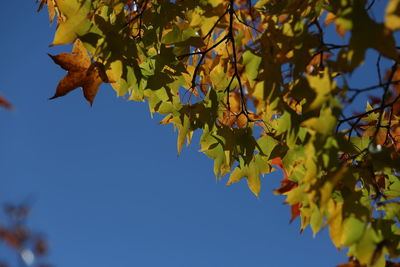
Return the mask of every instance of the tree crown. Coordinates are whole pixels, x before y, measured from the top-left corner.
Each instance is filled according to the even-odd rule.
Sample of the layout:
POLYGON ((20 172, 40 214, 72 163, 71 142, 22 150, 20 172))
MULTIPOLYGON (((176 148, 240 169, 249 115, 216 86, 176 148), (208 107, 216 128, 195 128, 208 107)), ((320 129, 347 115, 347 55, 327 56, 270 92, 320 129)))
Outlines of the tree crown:
POLYGON ((151 112, 163 114, 162 124, 173 124, 178 131, 178 154, 185 143, 190 144, 194 131, 201 130, 201 151, 214 160, 214 172, 218 180, 228 175, 228 185, 246 179, 250 190, 257 196, 260 190, 260 177, 278 167, 283 170, 284 176, 281 187, 274 192, 287 196, 286 203, 292 206, 292 220, 301 216, 301 230, 310 225, 315 235, 322 227, 328 227, 332 241, 339 248, 349 248, 348 254, 367 266, 385 266, 386 257, 397 258, 400 254, 400 235, 398 226, 400 215, 400 145, 399 56, 395 35, 400 28, 400 0, 389 0, 383 15, 383 23, 373 17, 375 1, 355 0, 330 1, 326 0, 286 1, 264 0, 255 1, 235 0, 168 1, 164 0, 40 0, 40 9, 47 5, 51 23, 57 15, 57 28, 52 45, 74 44, 72 52, 51 56, 53 61, 69 72, 58 84, 54 98, 62 96, 79 87, 83 88, 84 97, 92 104, 102 82, 110 83, 118 95, 137 101, 147 101, 151 112), (353 88, 352 74, 362 66, 368 49, 373 49, 376 62, 377 83, 364 88, 353 88), (362 96, 375 91, 381 91, 364 104, 365 111, 354 114, 348 113, 348 107, 362 96), (327 33, 333 29, 337 37, 327 33), (386 71, 388 61, 391 65, 386 71))

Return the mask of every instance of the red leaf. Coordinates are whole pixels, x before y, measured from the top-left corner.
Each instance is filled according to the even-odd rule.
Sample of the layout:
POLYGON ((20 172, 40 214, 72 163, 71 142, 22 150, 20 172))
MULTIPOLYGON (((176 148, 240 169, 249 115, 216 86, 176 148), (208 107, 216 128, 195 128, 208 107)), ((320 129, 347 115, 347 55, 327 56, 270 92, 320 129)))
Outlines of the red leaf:
POLYGON ((291 224, 299 215, 300 217, 300 203, 298 203, 291 206, 291 216, 292 214, 290 221, 291 224))
POLYGON ((286 193, 290 191, 296 187, 297 187, 297 183, 289 180, 287 179, 283 179, 281 182, 281 187, 275 190, 274 192, 277 194, 282 194, 286 193))
POLYGON ((21 240, 19 240, 17 236, 13 233, 4 228, 0 228, 0 239, 4 241, 7 245, 14 249, 18 249, 17 250, 21 247, 21 240))
POLYGON ((288 180, 288 175, 283 165, 282 159, 279 157, 275 157, 277 158, 272 159, 271 164, 276 166, 280 168, 282 171, 284 175, 284 180, 288 180))
POLYGON ((10 102, 7 101, 4 97, 0 96, 0 106, 2 106, 4 108, 8 109, 12 109, 13 106, 12 106, 10 102))
POLYGON ((40 255, 45 255, 47 253, 48 249, 47 243, 44 240, 40 239, 35 242, 35 246, 34 248, 36 253, 40 255))

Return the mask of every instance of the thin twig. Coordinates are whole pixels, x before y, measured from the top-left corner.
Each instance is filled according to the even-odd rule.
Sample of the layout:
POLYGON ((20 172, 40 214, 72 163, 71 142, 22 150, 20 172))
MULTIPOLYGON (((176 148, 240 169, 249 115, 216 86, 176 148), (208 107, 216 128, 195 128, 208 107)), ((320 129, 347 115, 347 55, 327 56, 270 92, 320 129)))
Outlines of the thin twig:
POLYGON ((372 113, 379 111, 383 108, 384 109, 392 106, 400 99, 400 95, 398 95, 394 100, 380 107, 373 109, 370 110, 361 114, 345 118, 341 120, 338 120, 338 123, 336 131, 337 133, 339 128, 343 123, 356 119, 360 119, 360 120, 364 117, 372 113))
POLYGON ((354 94, 348 101, 349 103, 353 102, 356 97, 360 94, 366 92, 384 87, 397 84, 400 84, 400 80, 394 80, 396 81, 392 81, 368 87, 360 89, 352 88, 348 88, 347 91, 352 92, 354 92, 354 94))
MULTIPOLYGON (((389 91, 390 83, 383 87, 384 91, 382 95, 381 103, 379 111, 379 115, 378 120, 375 131, 374 136, 374 137, 371 141, 371 142, 375 142, 375 140, 378 134, 381 127, 382 120, 384 111, 386 107, 385 108, 385 103, 387 95, 389 91)), ((395 62, 392 67, 391 72, 388 79, 389 83, 392 81, 395 73, 396 72, 398 63, 396 62, 395 62)))

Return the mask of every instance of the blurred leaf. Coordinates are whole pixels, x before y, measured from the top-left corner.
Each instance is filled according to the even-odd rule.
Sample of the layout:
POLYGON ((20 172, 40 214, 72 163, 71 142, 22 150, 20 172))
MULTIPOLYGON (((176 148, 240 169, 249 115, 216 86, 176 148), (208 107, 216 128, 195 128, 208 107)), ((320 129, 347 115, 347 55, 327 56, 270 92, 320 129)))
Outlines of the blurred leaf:
POLYGON ((5 97, 0 96, 0 106, 6 109, 12 109, 13 107, 9 101, 4 98, 5 97))

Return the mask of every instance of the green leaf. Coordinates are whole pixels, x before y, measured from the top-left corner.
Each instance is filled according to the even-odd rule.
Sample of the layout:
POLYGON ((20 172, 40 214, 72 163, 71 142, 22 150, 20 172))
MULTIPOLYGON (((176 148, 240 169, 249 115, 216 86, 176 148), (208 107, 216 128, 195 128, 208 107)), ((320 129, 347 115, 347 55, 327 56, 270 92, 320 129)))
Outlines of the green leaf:
POLYGON ((322 76, 316 75, 318 76, 307 76, 308 81, 310 86, 314 91, 316 95, 314 99, 309 103, 306 103, 305 107, 305 111, 311 111, 319 109, 327 102, 332 99, 331 98, 331 92, 335 87, 335 83, 331 81, 330 74, 326 68, 322 76))
POLYGON ((180 154, 182 148, 185 141, 186 140, 187 140, 187 144, 190 144, 191 138, 193 132, 191 130, 191 123, 189 118, 186 114, 182 114, 182 115, 178 117, 173 117, 175 118, 171 120, 175 123, 175 125, 178 129, 178 137, 177 146, 178 154, 180 154))
POLYGON ((220 178, 230 171, 230 157, 228 151, 224 151, 225 142, 223 137, 213 134, 208 131, 204 131, 201 137, 201 151, 205 153, 210 158, 214 159, 214 173, 217 178, 220 178))
MULTIPOLYGON (((350 256, 355 256, 359 260, 361 264, 366 264, 371 267, 373 265, 371 263, 373 256, 378 244, 382 241, 382 237, 370 226, 366 227, 368 228, 363 228, 363 233, 360 240, 359 238, 357 243, 350 247, 348 254, 350 256)), ((376 260, 376 262, 373 266, 376 267, 384 267, 385 263, 384 254, 382 253, 380 257, 376 260)), ((359 235, 360 230, 356 230, 359 235)))
POLYGON ((323 214, 322 214, 317 206, 314 206, 313 211, 311 215, 310 222, 311 228, 313 232, 314 237, 321 228, 323 220, 323 214))
POLYGON ((333 116, 332 112, 330 108, 326 108, 322 110, 321 111, 320 116, 317 118, 311 118, 303 122, 302 123, 301 125, 317 132, 318 133, 325 135, 329 135, 333 134, 333 132, 336 126, 337 118, 333 116))
POLYGON ((259 73, 259 67, 262 61, 262 57, 257 56, 250 51, 248 49, 243 55, 243 63, 245 67, 246 75, 250 83, 250 86, 254 86, 259 73))
POLYGON ((353 216, 351 216, 344 220, 343 225, 342 234, 340 243, 344 246, 348 247, 355 243, 357 243, 363 236, 365 229, 365 222, 364 222, 353 216))
MULTIPOLYGON (((77 75, 75 69, 68 69, 68 77, 60 81, 61 89, 68 82, 70 88, 87 87, 88 72, 97 81, 110 82, 117 94, 130 100, 147 101, 151 113, 166 115, 161 124, 171 123, 178 132, 177 149, 179 155, 185 143, 190 144, 195 131, 199 131, 201 151, 214 161, 214 174, 218 180, 229 173, 228 185, 246 179, 249 189, 258 196, 261 189, 261 175, 271 172, 271 164, 281 168, 284 176, 279 189, 274 192, 287 195, 286 203, 296 207, 295 215, 301 214, 301 231, 310 224, 314 235, 324 226, 329 227, 331 239, 337 248, 349 248, 349 253, 368 266, 384 266, 385 256, 400 257, 398 220, 400 189, 399 175, 400 170, 398 98, 399 65, 393 65, 392 70, 387 69, 388 59, 398 62, 399 57, 394 35, 400 29, 399 0, 389 0, 385 12, 374 1, 360 0, 327 1, 323 0, 289 1, 258 0, 251 3, 252 8, 244 1, 235 1, 234 5, 222 0, 178 1, 63 0, 41 1, 41 7, 47 3, 50 13, 57 12, 58 24, 52 45, 73 43, 78 38, 91 55, 86 58, 85 69, 77 75), (368 84, 371 79, 357 80, 353 77, 362 77, 370 69, 376 70, 379 81, 368 84), (366 113, 359 113, 360 101, 370 93, 374 94, 370 104, 366 102, 366 113), (335 27, 340 39, 330 38, 331 26, 335 27), (370 48, 376 60, 365 60, 365 54, 370 48), (362 83, 365 88, 353 89, 362 83), (383 109, 372 113, 378 106, 383 109)), ((74 51, 70 58, 78 57, 74 51)))
POLYGON ((257 197, 261 188, 260 179, 260 175, 271 172, 271 169, 266 158, 259 155, 255 155, 252 161, 247 165, 241 159, 239 166, 234 169, 231 174, 228 181, 227 185, 238 182, 243 178, 247 178, 247 182, 250 189, 257 197))

